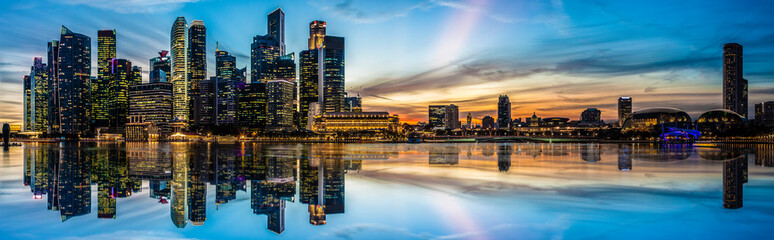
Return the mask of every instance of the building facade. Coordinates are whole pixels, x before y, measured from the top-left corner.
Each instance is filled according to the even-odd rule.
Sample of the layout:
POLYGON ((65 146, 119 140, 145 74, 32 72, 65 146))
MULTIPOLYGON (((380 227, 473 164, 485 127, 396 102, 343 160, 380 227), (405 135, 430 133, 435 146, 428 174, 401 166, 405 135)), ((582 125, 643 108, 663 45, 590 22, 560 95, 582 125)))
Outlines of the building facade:
POLYGON ((293 130, 294 128, 293 119, 294 113, 293 98, 295 83, 292 81, 284 79, 277 80, 272 80, 267 83, 268 106, 268 130, 274 131, 293 130))
POLYGON ((110 127, 111 84, 116 80, 112 79, 115 75, 111 70, 111 62, 116 56, 116 30, 100 30, 98 33, 97 65, 98 69, 96 81, 91 83, 91 120, 92 128, 97 129, 110 127))
POLYGON ((85 134, 89 132, 90 124, 89 118, 90 114, 90 90, 89 86, 91 78, 91 42, 89 37, 82 34, 72 32, 67 28, 62 26, 58 50, 58 77, 57 82, 58 112, 60 132, 72 136, 85 134))
POLYGON ((500 95, 498 100, 497 121, 497 130, 509 130, 511 123, 511 103, 507 95, 500 95))
POLYGON ((328 112, 316 117, 313 130, 317 132, 351 132, 366 131, 389 132, 394 132, 398 131, 400 126, 398 115, 390 115, 386 112, 328 112))
POLYGON ((632 111, 632 98, 630 97, 619 97, 618 102, 618 122, 619 126, 623 126, 624 123, 627 118, 631 115, 632 111))
POLYGON ((202 100, 200 95, 201 83, 207 76, 206 42, 206 28, 202 20, 193 20, 188 31, 188 52, 189 56, 188 63, 188 72, 189 110, 189 115, 188 119, 191 126, 199 126, 201 119, 202 100))
POLYGON ((733 111, 747 118, 747 113, 748 99, 747 80, 743 78, 743 47, 736 43, 729 43, 724 45, 723 50, 723 71, 722 75, 723 79, 723 108, 733 111))
POLYGON ((159 83, 149 83, 129 86, 129 106, 128 119, 126 134, 126 140, 133 141, 143 141, 155 138, 158 139, 163 139, 171 133, 168 122, 173 119, 172 115, 173 101, 173 87, 171 83, 157 82, 159 83))
POLYGON ((170 38, 171 62, 171 76, 168 77, 173 86, 174 101, 173 108, 173 117, 179 120, 187 120, 189 108, 188 83, 188 28, 187 23, 184 17, 180 16, 175 20, 171 29, 170 38))

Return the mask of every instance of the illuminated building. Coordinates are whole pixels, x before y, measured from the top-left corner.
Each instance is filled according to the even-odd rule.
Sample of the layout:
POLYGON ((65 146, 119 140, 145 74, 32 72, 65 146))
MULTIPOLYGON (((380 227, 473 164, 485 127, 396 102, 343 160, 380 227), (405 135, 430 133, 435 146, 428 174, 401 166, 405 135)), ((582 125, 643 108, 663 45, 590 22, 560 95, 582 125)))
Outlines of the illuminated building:
POLYGON ((168 123, 172 118, 173 87, 171 83, 159 82, 157 83, 149 83, 130 86, 129 93, 129 109, 128 113, 129 121, 127 124, 126 136, 126 140, 131 141, 146 141, 152 139, 163 139, 171 133, 168 123))
POLYGON ((497 130, 510 130, 511 120, 511 103, 507 95, 500 95, 498 100, 497 117, 497 130))
POLYGON ((433 128, 448 129, 455 129, 459 128, 459 115, 458 106, 451 104, 449 105, 430 105, 428 113, 429 123, 435 127, 433 128))
POLYGON ((649 108, 645 109, 639 110, 630 115, 622 126, 622 131, 654 131, 661 132, 661 129, 655 129, 663 124, 666 127, 690 128, 689 127, 692 121, 689 115, 683 111, 675 108, 649 108))
POLYGON ((724 109, 716 109, 704 113, 698 118, 696 122, 697 128, 699 130, 705 135, 709 135, 714 134, 725 131, 730 128, 735 127, 741 126, 742 122, 742 116, 730 110, 724 109))
POLYGON ((472 129, 473 124, 472 121, 472 117, 471 113, 468 113, 466 119, 466 125, 467 129, 472 129))
POLYGON ((601 111, 596 108, 588 108, 582 112, 580 117, 580 121, 581 123, 590 124, 599 124, 603 123, 601 117, 601 111))
POLYGON ((278 80, 270 80, 267 85, 268 99, 268 130, 274 131, 293 130, 293 114, 294 110, 293 101, 293 96, 295 84, 291 79, 280 79, 278 80))
POLYGON ((768 126, 774 125, 774 101, 767 101, 755 104, 755 120, 760 123, 764 124, 768 126))
POLYGON ((275 39, 279 48, 279 54, 284 56, 285 52, 285 31, 284 33, 285 25, 285 12, 280 8, 278 8, 268 14, 267 19, 267 27, 268 35, 275 39))
POLYGON ((115 80, 115 74, 111 67, 112 60, 116 58, 116 30, 100 30, 98 33, 98 41, 97 50, 98 54, 97 59, 98 72, 97 77, 91 84, 91 123, 93 129, 109 128, 111 121, 111 90, 113 90, 111 85, 115 80))
POLYGON ((200 125, 201 117, 201 108, 202 110, 200 91, 201 87, 200 84, 207 76, 206 42, 206 28, 202 20, 194 20, 191 25, 188 31, 188 52, 189 56, 188 63, 188 87, 190 103, 189 104, 189 125, 197 127, 200 125))
POLYGON ((48 118, 49 127, 47 130, 48 133, 61 133, 61 115, 59 112, 59 92, 58 88, 59 80, 59 42, 55 40, 47 43, 47 56, 48 78, 48 118))
POLYGON ((238 99, 238 118, 240 126, 241 127, 249 132, 256 132, 258 133, 263 132, 267 123, 267 116, 262 113, 266 113, 267 105, 267 96, 266 83, 260 83, 254 82, 252 83, 246 84, 239 90, 238 99))
POLYGON ((624 123, 627 118, 631 115, 632 111, 632 98, 630 97, 619 97, 618 102, 618 125, 622 127, 624 123))
POLYGON ((24 75, 24 109, 25 107, 24 116, 25 131, 42 132, 46 132, 48 129, 48 105, 49 85, 48 68, 46 64, 44 64, 41 57, 35 57, 29 75, 24 75))
POLYGON ((173 85, 173 118, 180 120, 187 120, 189 108, 188 105, 189 101, 188 90, 188 54, 188 28, 187 23, 184 17, 180 16, 175 21, 171 29, 170 38, 171 62, 171 74, 168 78, 173 85))
POLYGON ((326 223, 326 215, 324 211, 324 207, 325 206, 321 205, 309 204, 311 205, 308 205, 309 218, 310 224, 317 225, 325 225, 326 223))
POLYGON ((320 48, 323 43, 324 38, 326 34, 326 21, 315 20, 310 23, 309 29, 310 31, 308 41, 308 49, 315 49, 320 48))
POLYGON ((72 32, 67 28, 62 26, 58 51, 58 76, 56 94, 58 102, 58 115, 61 133, 73 136, 85 134, 89 131, 90 126, 89 115, 90 111, 89 102, 90 104, 89 86, 91 70, 91 45, 90 38, 84 35, 72 32))
POLYGON ((390 115, 386 112, 328 112, 316 117, 313 130, 317 132, 349 132, 366 131, 389 132, 397 132, 400 126, 398 115, 390 115))
POLYGON ((324 39, 323 48, 319 51, 322 51, 322 91, 323 97, 321 102, 323 102, 323 113, 328 112, 341 112, 344 110, 345 86, 345 47, 344 38, 342 37, 325 36, 324 39))
POLYGON ((168 52, 163 50, 159 52, 159 56, 154 58, 150 58, 150 64, 149 81, 150 83, 165 82, 169 82, 168 78, 171 74, 171 59, 167 56, 168 52))
POLYGON ((141 84, 142 84, 142 68, 141 68, 137 66, 133 66, 132 69, 132 76, 131 78, 132 80, 130 84, 134 85, 141 84))
POLYGON ((276 61, 280 56, 282 51, 277 40, 272 35, 259 36, 254 36, 251 46, 251 83, 266 83, 267 81, 277 79, 276 72, 276 61))
POLYGON ((319 69, 320 61, 319 50, 314 49, 312 50, 305 50, 300 53, 300 67, 299 74, 300 72, 299 85, 299 113, 301 118, 300 122, 303 124, 298 128, 303 129, 310 129, 313 127, 307 123, 313 122, 315 114, 310 117, 310 105, 313 103, 318 103, 320 94, 319 90, 319 69))
POLYGON ((747 158, 740 157, 723 162, 723 207, 729 209, 737 209, 743 207, 743 162, 747 158))
POLYGON ((110 71, 105 75, 109 77, 108 92, 108 116, 110 131, 112 133, 121 134, 125 133, 127 117, 128 117, 128 98, 129 86, 139 84, 132 79, 132 65, 130 61, 125 59, 114 59, 109 60, 109 67, 110 71))
POLYGON ((745 118, 747 118, 748 95, 747 80, 743 78, 743 47, 736 43, 728 43, 723 46, 723 71, 722 75, 723 79, 723 108, 733 111, 745 118))
POLYGON ((486 116, 482 118, 482 123, 481 127, 482 129, 491 130, 495 129, 495 119, 490 116, 486 116))
POLYGON ((531 127, 535 127, 540 126, 541 118, 537 117, 536 113, 534 112, 533 111, 533 115, 529 118, 526 119, 526 124, 531 127))
POLYGON ((238 81, 237 79, 236 58, 228 53, 228 52, 216 49, 216 58, 217 80, 215 89, 216 91, 216 99, 215 112, 216 120, 215 125, 228 125, 236 123, 237 99, 238 81))
POLYGON ((362 98, 358 95, 359 96, 346 97, 345 100, 345 105, 346 111, 355 112, 362 112, 362 98))
POLYGON ((200 82, 200 97, 201 103, 199 127, 204 129, 208 129, 212 127, 215 123, 215 117, 216 93, 216 87, 217 77, 210 77, 209 79, 200 82))

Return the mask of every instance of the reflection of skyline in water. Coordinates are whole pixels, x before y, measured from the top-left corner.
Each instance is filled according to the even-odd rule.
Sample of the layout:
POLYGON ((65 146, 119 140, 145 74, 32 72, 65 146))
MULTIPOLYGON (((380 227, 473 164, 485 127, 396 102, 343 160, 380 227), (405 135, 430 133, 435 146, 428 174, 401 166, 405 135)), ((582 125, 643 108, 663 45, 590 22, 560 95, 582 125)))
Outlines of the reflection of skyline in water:
POLYGON ((280 234, 285 231, 285 212, 289 204, 304 204, 310 225, 325 225, 331 214, 345 214, 345 174, 359 172, 372 165, 389 164, 394 159, 406 155, 426 155, 430 165, 440 165, 461 169, 488 166, 503 174, 513 174, 513 168, 538 166, 583 166, 589 164, 607 166, 612 170, 642 172, 656 164, 692 160, 721 161, 723 166, 717 168, 723 175, 723 206, 727 208, 742 208, 742 184, 748 180, 747 162, 751 155, 757 167, 771 167, 770 145, 696 147, 671 145, 663 146, 644 144, 521 144, 505 143, 483 144, 390 145, 345 145, 337 144, 285 145, 239 144, 233 145, 173 143, 169 144, 115 144, 66 142, 59 144, 31 143, 23 149, 23 184, 29 186, 34 197, 46 199, 49 210, 58 210, 63 221, 91 213, 92 184, 96 190, 97 218, 121 218, 116 209, 121 207, 119 199, 138 194, 152 198, 169 200, 170 219, 174 226, 184 228, 189 223, 194 226, 206 225, 207 217, 218 217, 217 213, 207 212, 208 203, 219 207, 236 199, 237 192, 244 192, 250 199, 250 209, 255 215, 266 215, 266 230, 280 234), (214 199, 207 199, 208 188, 215 191, 214 199), (635 171, 631 167, 636 163, 646 165, 635 171), (149 189, 147 193, 140 192, 144 181, 149 189), (617 161, 606 160, 609 155, 617 156, 617 161), (482 160, 491 161, 491 165, 478 163, 482 160), (462 152, 474 156, 460 158, 462 152))

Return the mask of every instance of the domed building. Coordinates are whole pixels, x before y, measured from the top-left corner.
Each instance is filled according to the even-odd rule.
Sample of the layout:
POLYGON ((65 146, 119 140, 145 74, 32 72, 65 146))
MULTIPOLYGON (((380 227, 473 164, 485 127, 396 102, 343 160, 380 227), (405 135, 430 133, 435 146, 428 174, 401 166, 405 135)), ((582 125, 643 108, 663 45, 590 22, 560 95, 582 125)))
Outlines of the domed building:
POLYGON ((622 130, 625 132, 629 131, 650 132, 655 132, 662 131, 658 128, 662 123, 665 127, 686 128, 690 128, 692 121, 690 116, 685 112, 679 109, 664 107, 659 107, 655 108, 650 108, 642 109, 632 113, 626 120, 623 125, 622 130))
POLYGON ((743 121, 743 117, 740 115, 730 110, 724 109, 715 109, 702 114, 696 121, 697 129, 701 131, 705 135, 711 135, 724 132, 729 129, 740 125, 743 121))

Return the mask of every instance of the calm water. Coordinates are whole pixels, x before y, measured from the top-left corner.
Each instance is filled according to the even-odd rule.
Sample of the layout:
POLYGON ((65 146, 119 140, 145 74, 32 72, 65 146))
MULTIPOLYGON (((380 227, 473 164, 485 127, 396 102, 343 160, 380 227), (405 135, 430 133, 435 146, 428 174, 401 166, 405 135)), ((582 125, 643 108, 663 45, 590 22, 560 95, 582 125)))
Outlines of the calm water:
POLYGON ((474 143, 454 144, 251 144, 129 143, 125 144, 69 143, 53 144, 29 143, 0 153, 0 236, 6 239, 69 238, 190 238, 213 239, 237 238, 334 239, 618 239, 689 238, 698 239, 731 238, 765 239, 774 217, 774 149, 771 145, 711 145, 585 144, 474 143), (724 198, 731 199, 725 205, 739 209, 724 209, 724 198))

